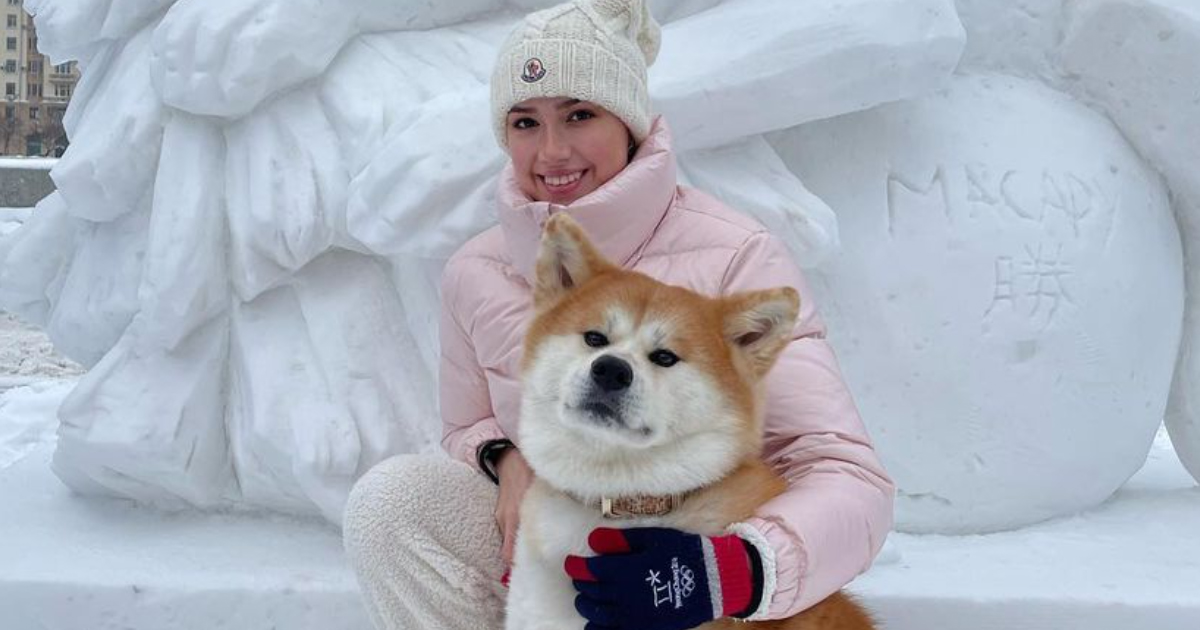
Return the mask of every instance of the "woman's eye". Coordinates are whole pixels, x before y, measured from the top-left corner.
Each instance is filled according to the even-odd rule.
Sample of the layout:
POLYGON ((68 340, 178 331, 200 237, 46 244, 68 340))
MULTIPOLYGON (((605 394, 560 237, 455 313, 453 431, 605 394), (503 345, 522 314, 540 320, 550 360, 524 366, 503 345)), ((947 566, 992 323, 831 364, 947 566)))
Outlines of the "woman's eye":
POLYGON ((596 117, 594 113, 588 110, 574 110, 568 117, 568 122, 576 122, 590 119, 596 117))
POLYGON ((527 117, 524 117, 516 119, 512 122, 512 127, 516 129, 528 129, 537 125, 536 121, 531 118, 527 117))
POLYGON ((680 359, 677 355, 670 351, 661 349, 653 352, 648 355, 649 360, 655 364, 664 367, 671 367, 680 361, 680 359))
POLYGON ((590 347, 597 348, 609 345, 609 341, 607 337, 601 333, 596 331, 588 331, 584 333, 584 342, 590 347))

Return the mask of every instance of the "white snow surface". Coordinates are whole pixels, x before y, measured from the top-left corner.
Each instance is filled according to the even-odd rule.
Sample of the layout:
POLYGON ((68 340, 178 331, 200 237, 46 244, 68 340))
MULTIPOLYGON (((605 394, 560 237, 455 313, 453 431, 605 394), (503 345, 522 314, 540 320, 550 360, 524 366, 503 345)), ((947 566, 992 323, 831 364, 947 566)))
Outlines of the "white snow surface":
POLYGON ((928 628, 963 630, 984 628, 1045 630, 1075 628, 1126 630, 1134 628, 1192 630, 1200 618, 1200 589, 1196 588, 1200 567, 1200 545, 1195 544, 1195 528, 1200 526, 1200 490, 1179 464, 1166 432, 1159 430, 1143 467, 1109 501, 1087 511, 1010 532, 965 536, 893 534, 874 568, 850 585, 851 590, 862 594, 888 630, 928 628))
POLYGON ((23 225, 28 219, 33 209, 27 208, 0 208, 0 237, 15 231, 23 225))
MULTIPOLYGON (((22 458, 0 460, 0 503, 7 510, 0 522, 0 601, 5 630, 54 628, 192 630, 222 627, 367 630, 370 626, 336 530, 322 521, 247 512, 165 512, 123 500, 75 496, 50 474, 55 408, 69 391, 69 382, 46 382, 0 394, 0 455, 21 448, 22 458)), ((1192 630, 1200 614, 1200 592, 1194 586, 1200 563, 1194 532, 1200 527, 1200 492, 1175 458, 1165 432, 1159 432, 1144 467, 1105 504, 1076 515, 1010 532, 968 536, 893 534, 874 567, 849 586, 890 630, 1007 628, 1117 630, 1141 629, 1192 630)))
MULTIPOLYGON (((71 381, 58 381, 41 378, 26 385, 7 387, 4 375, 0 377, 0 471, 18 462, 38 447, 53 443, 56 424, 54 415, 62 399, 75 384, 71 381)), ((17 379, 12 379, 8 384, 15 384, 17 379)))
POLYGON ((54 444, 55 409, 72 387, 70 382, 46 382, 0 394, 0 502, 6 514, 0 522, 0 605, 5 630, 150 628, 161 630, 216 628, 370 628, 351 572, 347 569, 336 530, 325 522, 265 514, 233 513, 203 515, 189 511, 172 513, 141 507, 125 500, 83 498, 71 492, 49 473, 54 444))
POLYGON ((938 87, 959 60, 965 37, 952 3, 935 0, 845 0, 837 2, 797 2, 793 0, 746 0, 723 3, 714 9, 693 15, 664 29, 662 50, 651 72, 650 92, 656 107, 670 120, 681 148, 706 148, 723 145, 741 138, 868 107, 938 87))
MULTIPOLYGON (((967 33, 967 45, 959 65, 959 72, 997 72, 1055 83, 1059 78, 1060 72, 1057 61, 1057 50, 1064 26, 1067 0, 955 0, 959 16, 967 33)), ((1089 0, 1074 4, 1090 4, 1089 0)))

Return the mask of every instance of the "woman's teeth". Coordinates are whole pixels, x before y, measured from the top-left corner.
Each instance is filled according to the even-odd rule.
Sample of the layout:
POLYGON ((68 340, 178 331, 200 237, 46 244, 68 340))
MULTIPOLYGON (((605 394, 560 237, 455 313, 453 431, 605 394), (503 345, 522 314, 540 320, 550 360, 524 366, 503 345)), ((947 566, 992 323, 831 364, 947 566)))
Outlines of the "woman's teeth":
POLYGON ((583 173, 582 171, 579 171, 566 176, 555 177, 553 176, 549 176, 543 177, 546 183, 552 186, 563 186, 574 182, 580 179, 583 173))

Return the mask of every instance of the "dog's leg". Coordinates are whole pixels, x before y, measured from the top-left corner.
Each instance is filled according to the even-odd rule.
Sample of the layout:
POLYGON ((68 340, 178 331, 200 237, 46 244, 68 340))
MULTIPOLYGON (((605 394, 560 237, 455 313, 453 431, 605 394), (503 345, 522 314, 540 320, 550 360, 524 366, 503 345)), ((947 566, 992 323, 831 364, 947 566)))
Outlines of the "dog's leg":
POLYGON ((561 561, 556 564, 543 557, 531 548, 533 544, 518 537, 506 613, 506 630, 582 630, 586 622, 574 608, 576 592, 569 578, 563 570, 561 561))
POLYGON ((586 533, 592 529, 589 523, 575 523, 564 519, 564 514, 570 514, 544 487, 535 482, 526 495, 521 512, 521 527, 517 536, 507 609, 506 630, 583 630, 586 621, 575 609, 574 604, 577 593, 563 567, 566 555, 583 553, 586 548, 586 533))

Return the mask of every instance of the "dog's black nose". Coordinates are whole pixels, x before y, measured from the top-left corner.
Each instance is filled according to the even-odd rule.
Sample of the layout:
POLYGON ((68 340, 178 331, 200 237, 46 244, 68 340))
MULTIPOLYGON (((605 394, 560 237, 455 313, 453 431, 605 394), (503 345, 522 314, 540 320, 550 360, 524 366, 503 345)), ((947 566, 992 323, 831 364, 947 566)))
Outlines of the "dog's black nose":
POLYGON ((591 370, 593 380, 603 391, 612 392, 628 388, 632 382, 633 378, 632 368, 628 362, 610 355, 605 355, 595 360, 592 365, 591 370))

